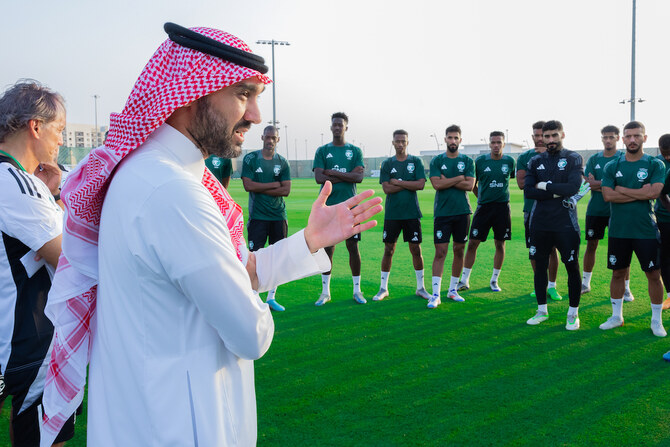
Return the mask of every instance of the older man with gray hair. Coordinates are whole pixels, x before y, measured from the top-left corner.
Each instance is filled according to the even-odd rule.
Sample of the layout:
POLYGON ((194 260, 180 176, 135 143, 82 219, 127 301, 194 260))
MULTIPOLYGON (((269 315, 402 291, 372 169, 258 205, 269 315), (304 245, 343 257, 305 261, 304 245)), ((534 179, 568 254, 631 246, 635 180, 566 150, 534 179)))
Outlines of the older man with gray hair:
MULTIPOLYGON (((54 327, 46 317, 44 311, 51 284, 51 277, 61 251, 61 239, 63 215, 60 199, 60 185, 61 171, 55 163, 65 124, 64 100, 60 95, 34 81, 24 80, 7 89, 0 99, 0 230, 2 238, 0 248, 0 372, 4 377, 6 387, 3 393, 12 397, 12 422, 13 442, 15 446, 36 445, 40 442, 39 415, 54 327)), ((58 444, 73 437, 75 421, 70 417, 55 440, 58 444)))

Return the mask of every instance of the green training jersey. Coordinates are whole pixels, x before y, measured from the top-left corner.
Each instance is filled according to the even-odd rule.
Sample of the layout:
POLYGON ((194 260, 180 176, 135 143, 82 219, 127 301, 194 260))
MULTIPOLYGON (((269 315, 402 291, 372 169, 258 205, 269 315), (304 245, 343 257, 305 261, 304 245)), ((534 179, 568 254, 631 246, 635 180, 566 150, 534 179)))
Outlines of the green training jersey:
MULTIPOLYGON (((421 158, 412 155, 408 155, 405 161, 398 161, 396 156, 390 157, 382 163, 380 175, 380 184, 388 182, 392 179, 396 179, 404 181, 413 181, 425 179, 425 171, 421 158)), ((388 194, 386 197, 385 208, 385 220, 399 220, 421 218, 422 214, 420 210, 417 194, 417 192, 404 189, 395 193, 388 194)))
POLYGON ((232 172, 232 161, 229 159, 223 158, 213 155, 204 160, 207 167, 212 173, 219 181, 219 182, 223 182, 223 179, 231 176, 232 172))
POLYGON ((478 156, 475 162, 475 170, 478 187, 478 205, 489 203, 500 202, 504 203, 509 202, 509 180, 515 176, 515 163, 513 158, 508 155, 502 155, 501 159, 497 160, 493 159, 490 153, 478 156))
MULTIPOLYGON (((655 202, 655 209, 654 207, 656 218, 660 222, 670 223, 670 213, 661 203, 658 199, 655 202)), ((664 187, 661 193, 663 195, 670 194, 670 183, 668 177, 670 174, 670 162, 666 161, 661 154, 656 157, 663 162, 666 170, 666 174, 665 183, 664 187)))
MULTIPOLYGON (((528 164, 529 160, 540 153, 533 149, 531 149, 518 156, 516 164, 517 164, 517 172, 522 170, 527 172, 528 168, 528 164)), ((535 200, 527 198, 526 199, 524 194, 524 203, 523 212, 527 213, 531 212, 535 200)))
MULTIPOLYGON (((362 149, 346 142, 344 146, 335 146, 332 142, 318 148, 316 152, 313 165, 313 169, 320 168, 326 170, 335 170, 345 173, 349 173, 359 166, 364 167, 362 149)), ((340 203, 356 195, 356 183, 343 182, 333 183, 333 189, 326 203, 328 205, 340 203)))
MULTIPOLYGON (((613 189, 617 186, 635 189, 639 189, 646 184, 664 183, 665 177, 665 167, 661 161, 644 153, 640 160, 633 162, 626 161, 625 156, 620 157, 607 163, 603 171, 602 187, 608 187, 613 189)), ((627 203, 611 203, 611 214, 609 228, 609 236, 616 238, 653 239, 657 238, 657 227, 650 200, 638 200, 627 203)))
MULTIPOLYGON (((471 214, 471 209, 467 192, 453 187, 447 189, 436 191, 434 205, 434 217, 441 217, 458 215, 471 214)), ((443 174, 445 178, 451 178, 463 175, 467 177, 474 177, 474 163, 472 159, 466 155, 460 154, 454 158, 450 158, 444 153, 432 158, 430 165, 430 177, 439 177, 443 174)))
MULTIPOLYGON (((286 159, 282 156, 276 153, 271 160, 266 160, 262 154, 262 149, 249 153, 244 157, 241 176, 259 183, 268 183, 286 181, 290 180, 290 168, 286 159)), ((284 198, 280 196, 276 196, 260 193, 249 192, 249 219, 273 221, 287 220, 284 198)))
MULTIPOLYGON (((617 151, 612 156, 606 157, 602 151, 589 157, 584 172, 584 176, 588 177, 590 173, 594 176, 595 180, 602 180, 603 176, 603 172, 605 165, 616 157, 624 156, 625 152, 617 151)), ((591 216, 610 216, 610 203, 604 201, 601 191, 595 191, 591 190, 591 197, 587 205, 586 215, 591 216)))

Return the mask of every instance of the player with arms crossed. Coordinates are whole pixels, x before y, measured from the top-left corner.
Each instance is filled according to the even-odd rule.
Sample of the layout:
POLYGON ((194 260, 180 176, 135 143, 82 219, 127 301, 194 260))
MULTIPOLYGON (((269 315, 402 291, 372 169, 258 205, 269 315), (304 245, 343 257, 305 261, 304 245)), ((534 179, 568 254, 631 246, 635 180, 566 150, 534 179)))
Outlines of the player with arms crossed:
POLYGON ((408 243, 417 280, 416 295, 425 299, 431 299, 424 286, 424 263, 421 251, 422 233, 420 220, 422 216, 416 191, 423 189, 426 181, 424 167, 421 158, 407 154, 408 134, 404 129, 394 131, 392 143, 396 151, 396 155, 385 160, 381 167, 380 182, 387 197, 386 198, 383 240, 385 247, 381 265, 381 283, 379 292, 372 299, 378 301, 388 296, 388 279, 392 263, 392 259, 400 232, 403 231, 403 240, 408 243))

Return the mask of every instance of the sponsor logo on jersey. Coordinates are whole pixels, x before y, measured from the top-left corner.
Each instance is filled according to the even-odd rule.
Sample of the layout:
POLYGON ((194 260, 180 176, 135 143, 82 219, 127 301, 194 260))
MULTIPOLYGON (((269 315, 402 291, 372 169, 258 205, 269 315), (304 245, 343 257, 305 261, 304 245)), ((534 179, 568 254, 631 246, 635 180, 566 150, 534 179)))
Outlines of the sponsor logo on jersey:
POLYGON ((565 168, 567 165, 567 160, 564 158, 560 158, 557 164, 559 170, 565 170, 565 168))
POLYGON ((353 156, 353 151, 349 149, 345 151, 345 155, 348 160, 352 160, 353 156))
POLYGON ((648 176, 648 170, 645 168, 640 168, 637 173, 637 177, 640 181, 644 181, 648 176))
POLYGON ((415 167, 414 163, 408 163, 407 167, 407 171, 410 173, 413 173, 415 169, 415 167))
POLYGON ((608 259, 610 264, 612 265, 616 265, 617 259, 615 255, 610 255, 608 259))
POLYGON ((495 180, 493 180, 489 185, 490 188, 504 188, 504 186, 505 186, 503 182, 498 182, 495 180))
POLYGON ((465 168, 465 163, 461 161, 457 163, 457 169, 460 171, 458 172, 463 172, 465 168))
POLYGON ((531 255, 535 255, 536 251, 536 247, 534 246, 530 246, 529 249, 529 254, 531 255))
POLYGON ((262 173, 263 171, 261 167, 258 167, 255 172, 258 173, 262 173))
POLYGON ((279 165, 274 165, 274 167, 273 171, 275 176, 278 176, 280 174, 281 166, 279 165))
POLYGON ((540 164, 537 168, 537 170, 545 170, 545 168, 543 164, 540 164))
POLYGON ((211 161, 213 166, 218 168, 219 167, 220 167, 222 163, 220 158, 218 157, 213 157, 211 161))
POLYGON ((487 166, 484 170, 484 172, 489 172, 492 170, 487 166))
POLYGON ((347 172, 346 168, 340 168, 339 165, 334 165, 332 169, 340 172, 345 173, 347 172))
POLYGON ((441 230, 437 230, 439 231, 436 231, 436 235, 438 239, 442 239, 443 234, 441 230))
POLYGON ((333 157, 332 153, 328 153, 326 157, 327 158, 333 158, 333 157))
POLYGON ((507 174, 509 171, 509 166, 506 164, 505 164, 501 166, 501 170, 503 174, 507 174))
POLYGON ((616 178, 623 177, 623 173, 622 175, 621 171, 617 171, 615 176, 616 178))
POLYGON ((389 172, 392 173, 397 173, 397 170, 395 168, 391 168, 393 169, 389 172))

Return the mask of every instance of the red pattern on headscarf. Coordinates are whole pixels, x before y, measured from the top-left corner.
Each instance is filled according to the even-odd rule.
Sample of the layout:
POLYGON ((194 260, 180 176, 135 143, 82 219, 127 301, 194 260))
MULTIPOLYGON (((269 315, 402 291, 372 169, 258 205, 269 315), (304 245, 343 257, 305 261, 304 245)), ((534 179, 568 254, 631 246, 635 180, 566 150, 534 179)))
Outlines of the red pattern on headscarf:
MULTIPOLYGON (((202 97, 238 82, 254 77, 265 83, 271 82, 269 78, 254 70, 187 48, 166 40, 158 49, 142 71, 127 101, 122 113, 110 115, 110 128, 105 145, 93 150, 68 177, 61 194, 62 199, 66 206, 66 217, 63 236, 63 248, 45 312, 55 327, 49 368, 43 398, 42 445, 50 446, 64 423, 74 412, 83 398, 86 370, 90 355, 97 290, 98 272, 97 246, 102 205, 113 170, 128 153, 138 147, 176 110, 202 97)), ((224 216, 230 231, 231 240, 239 258, 244 244, 242 209, 206 168, 201 182, 209 190, 224 216)), ((249 48, 243 41, 230 34, 210 28, 191 28, 196 32, 248 52, 249 48)))

